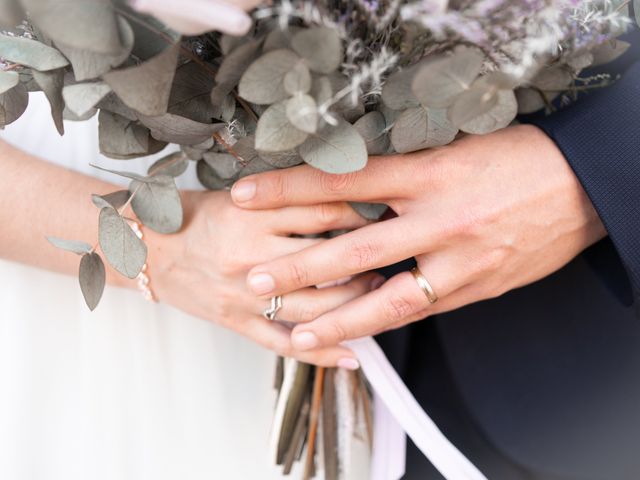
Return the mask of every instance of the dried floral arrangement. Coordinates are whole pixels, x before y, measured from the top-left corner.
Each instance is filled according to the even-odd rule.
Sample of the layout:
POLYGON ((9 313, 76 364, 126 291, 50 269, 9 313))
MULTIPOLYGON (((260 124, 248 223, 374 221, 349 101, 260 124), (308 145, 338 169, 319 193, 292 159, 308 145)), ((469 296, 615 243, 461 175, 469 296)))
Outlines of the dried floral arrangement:
MULTIPOLYGON (((5 30, 0 36, 0 126, 9 125, 25 112, 30 91, 42 90, 48 98, 55 127, 64 134, 63 119, 80 121, 99 115, 100 152, 111 158, 129 160, 157 153, 170 144, 180 145, 180 152, 166 156, 151 167, 147 175, 112 171, 131 180, 130 189, 91 198, 99 211, 98 242, 108 263, 128 278, 138 277, 146 260, 146 247, 124 215, 129 207, 145 226, 161 233, 173 233, 182 227, 182 207, 174 179, 194 161, 201 184, 212 190, 227 188, 244 175, 306 163, 331 174, 349 173, 365 167, 368 156, 410 152, 448 144, 461 134, 485 134, 508 126, 521 113, 555 109, 557 105, 575 100, 579 91, 602 87, 615 80, 606 75, 581 76, 586 68, 609 62, 626 51, 628 44, 616 39, 628 26, 631 0, 318 0, 275 0, 253 12, 254 26, 249 35, 240 38, 212 33, 185 39, 151 17, 141 15, 119 0, 26 0, 4 0, 0 2, 0 24, 5 30)), ((281 423, 276 441, 277 459, 287 472, 308 443, 306 477, 313 471, 313 448, 323 381, 333 381, 334 372, 300 365, 278 379, 298 394, 282 396, 281 423)), ((81 288, 90 309, 96 308, 105 286, 105 266, 95 247, 85 242, 50 238, 52 244, 82 256, 79 275, 81 288)), ((337 478, 340 461, 335 444, 324 446, 325 478, 337 478)), ((377 219, 386 209, 385 205, 352 204, 357 211, 369 219, 377 219)), ((640 22, 640 0, 632 0, 636 19, 640 22)), ((368 411, 366 395, 354 401, 368 411)), ((324 388, 323 407, 334 401, 324 388)), ((323 436, 334 427, 327 423, 323 436)), ((361 377, 354 381, 364 390, 361 377)))

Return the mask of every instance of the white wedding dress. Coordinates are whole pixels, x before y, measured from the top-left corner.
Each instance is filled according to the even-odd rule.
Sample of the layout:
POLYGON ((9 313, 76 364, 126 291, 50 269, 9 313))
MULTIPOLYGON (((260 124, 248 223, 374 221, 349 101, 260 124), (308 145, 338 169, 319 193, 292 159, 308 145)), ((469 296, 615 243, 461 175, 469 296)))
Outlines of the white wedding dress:
MULTIPOLYGON (((76 279, 0 260, 0 479, 9 480, 263 480, 283 478, 270 461, 268 443, 275 396, 272 388, 274 355, 227 330, 164 305, 147 303, 139 292, 108 287, 97 310, 91 313, 84 304, 76 279)), ((32 94, 26 115, 0 133, 0 137, 33 154, 78 171, 116 182, 120 179, 88 167, 91 162, 110 168, 143 171, 149 161, 122 162, 101 157, 98 153, 97 118, 81 123, 65 122, 66 136, 59 137, 50 118, 48 105, 42 94, 32 94)), ((179 179, 181 187, 198 188, 193 170, 179 179)))

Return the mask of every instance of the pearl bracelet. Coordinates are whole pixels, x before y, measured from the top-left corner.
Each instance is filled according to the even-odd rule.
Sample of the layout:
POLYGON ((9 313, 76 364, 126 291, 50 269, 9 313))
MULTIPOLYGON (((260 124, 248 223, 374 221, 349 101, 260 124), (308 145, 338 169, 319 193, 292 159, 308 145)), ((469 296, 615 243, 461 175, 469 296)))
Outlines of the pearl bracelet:
MULTIPOLYGON (((137 277, 136 276, 137 284, 139 289, 142 293, 144 298, 148 301, 153 302, 157 301, 150 287, 150 279, 146 272, 147 270, 147 264, 146 261, 137 277)), ((141 240, 143 239, 143 233, 141 228, 141 224, 134 220, 129 219, 130 226, 138 238, 141 240)))

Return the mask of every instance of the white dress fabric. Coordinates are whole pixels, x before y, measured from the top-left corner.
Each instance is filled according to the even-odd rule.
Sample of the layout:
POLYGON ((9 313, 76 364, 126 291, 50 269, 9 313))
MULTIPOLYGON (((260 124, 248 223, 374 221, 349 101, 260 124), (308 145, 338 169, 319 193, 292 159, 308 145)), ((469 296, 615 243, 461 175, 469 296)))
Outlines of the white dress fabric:
MULTIPOLYGON (((164 305, 147 303, 139 292, 108 287, 96 312, 90 312, 84 304, 76 279, 0 260, 0 478, 10 480, 210 480, 283 479, 270 461, 268 443, 275 396, 272 389, 274 354, 227 330, 164 305)), ((31 94, 31 103, 24 116, 1 133, 3 139, 33 154, 81 172, 118 182, 116 177, 88 167, 91 162, 110 168, 142 171, 149 162, 109 160, 98 155, 97 118, 81 123, 65 122, 66 136, 59 137, 50 118, 48 105, 42 94, 31 94)), ((179 179, 181 187, 198 188, 193 170, 179 179)))

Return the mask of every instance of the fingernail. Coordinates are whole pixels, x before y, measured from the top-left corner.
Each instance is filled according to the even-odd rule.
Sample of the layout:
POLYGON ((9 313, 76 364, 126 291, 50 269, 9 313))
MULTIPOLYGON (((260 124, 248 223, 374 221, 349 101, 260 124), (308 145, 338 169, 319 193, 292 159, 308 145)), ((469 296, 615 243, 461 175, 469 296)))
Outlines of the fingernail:
POLYGON ((258 295, 264 295, 274 290, 275 284, 273 277, 271 275, 264 273, 260 273, 251 276, 248 281, 249 286, 254 293, 258 295))
POLYGON ((252 182, 248 181, 244 181, 235 184, 232 188, 231 195, 234 201, 239 202, 245 202, 251 200, 255 196, 256 190, 256 184, 252 182))
POLYGON ((358 360, 354 359, 355 358, 343 357, 345 358, 340 358, 337 362, 337 367, 349 370, 356 370, 360 368, 360 364, 359 364, 358 360))
POLYGON ((317 336, 311 332, 301 332, 299 333, 294 333, 292 336, 292 342, 295 349, 304 351, 312 349, 318 346, 319 342, 317 336))
POLYGON ((381 276, 376 276, 371 282, 370 286, 371 290, 375 290, 379 288, 381 285, 385 283, 386 279, 385 277, 381 276))

